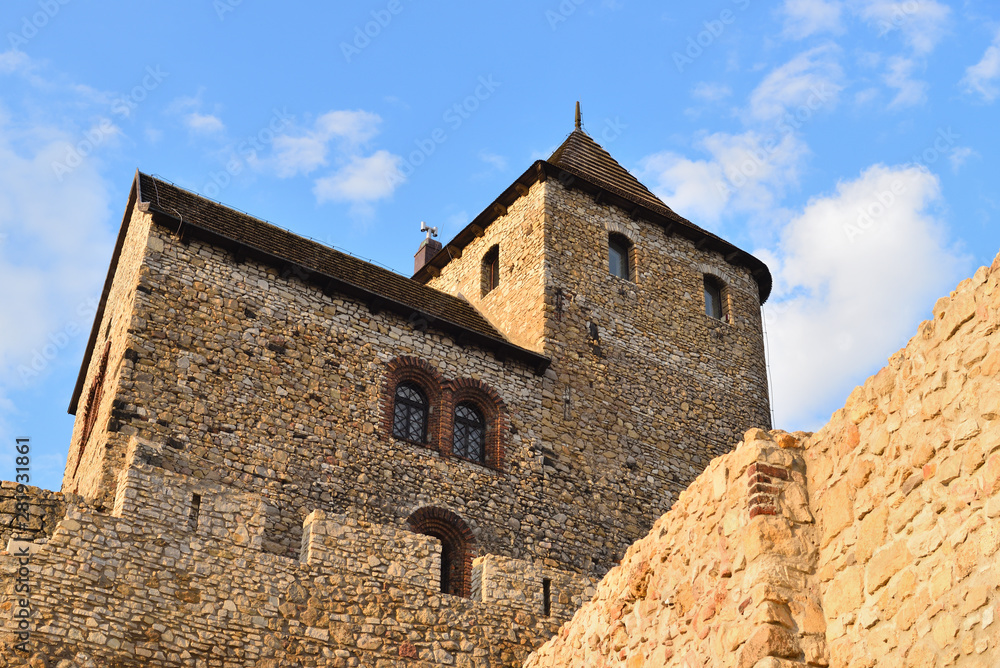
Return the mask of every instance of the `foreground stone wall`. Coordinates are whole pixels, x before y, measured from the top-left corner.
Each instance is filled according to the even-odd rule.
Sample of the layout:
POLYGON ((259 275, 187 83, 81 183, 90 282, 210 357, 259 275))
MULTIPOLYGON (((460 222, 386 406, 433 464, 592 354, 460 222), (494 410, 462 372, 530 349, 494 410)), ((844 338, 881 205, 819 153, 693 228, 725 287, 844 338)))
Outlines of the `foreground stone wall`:
MULTIPOLYGON (((518 664, 567 618, 556 614, 545 616, 533 604, 539 593, 519 592, 509 600, 484 602, 444 595, 438 589, 440 566, 437 539, 317 512, 310 515, 299 560, 270 554, 260 549, 267 504, 250 496, 143 463, 162 447, 133 439, 129 447, 132 458, 116 489, 115 515, 70 506, 49 539, 23 561, 0 551, 0 666, 21 666, 33 655, 37 665, 118 667, 252 667, 256 668, 378 666, 510 666, 518 664), (31 655, 13 651, 17 641, 12 614, 16 608, 15 579, 24 565, 31 585, 31 655), (195 513, 188 501, 199 495, 195 513)), ((560 571, 567 584, 576 577, 576 587, 565 586, 569 596, 580 598, 589 581, 560 571)), ((501 571, 512 572, 523 566, 499 560, 501 571)), ((490 573, 484 573, 484 590, 497 590, 490 573)))
POLYGON ((812 435, 750 430, 735 452, 716 459, 654 527, 598 585, 596 597, 524 664, 532 668, 563 666, 729 666, 767 668, 794 666, 1000 666, 1000 564, 1000 383, 1000 257, 991 268, 982 268, 934 307, 934 316, 883 370, 856 389, 826 427, 812 435))
POLYGON ((933 320, 924 322, 907 347, 890 358, 888 366, 854 391, 841 411, 807 443, 809 489, 821 534, 818 571, 833 665, 869 666, 882 665, 1000 665, 1000 599, 997 595, 1000 573, 1000 334, 1000 259, 989 269, 983 268, 935 305, 933 320))

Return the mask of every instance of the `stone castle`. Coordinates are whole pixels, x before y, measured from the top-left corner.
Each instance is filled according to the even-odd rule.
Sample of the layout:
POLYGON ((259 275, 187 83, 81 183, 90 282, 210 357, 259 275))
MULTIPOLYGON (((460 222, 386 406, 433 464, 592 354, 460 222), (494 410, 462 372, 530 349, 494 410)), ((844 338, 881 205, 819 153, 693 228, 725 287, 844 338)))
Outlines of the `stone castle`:
POLYGON ((0 666, 94 667, 599 666, 750 666, 998 665, 996 567, 1000 440, 995 385, 1000 269, 983 269, 937 306, 935 318, 815 436, 771 431, 760 308, 772 285, 762 262, 672 212, 584 132, 579 124, 550 159, 537 161, 446 246, 428 236, 417 251, 413 278, 403 277, 137 172, 70 409, 77 417, 61 493, 5 482, 0 489, 0 666))

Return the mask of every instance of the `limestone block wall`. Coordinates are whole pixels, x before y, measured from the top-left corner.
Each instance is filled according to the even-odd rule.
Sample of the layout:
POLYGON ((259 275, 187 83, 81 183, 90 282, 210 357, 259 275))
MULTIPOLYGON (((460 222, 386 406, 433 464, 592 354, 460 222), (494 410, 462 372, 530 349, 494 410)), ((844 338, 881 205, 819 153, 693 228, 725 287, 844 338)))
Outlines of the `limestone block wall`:
POLYGON ((752 429, 732 454, 716 459, 680 497, 670 512, 658 520, 649 534, 629 548, 621 564, 606 575, 595 595, 553 639, 530 657, 525 667, 624 666, 630 668, 674 665, 753 666, 772 651, 782 656, 808 656, 820 661, 826 654, 818 592, 809 596, 815 549, 813 522, 807 503, 804 460, 798 435, 752 429))
POLYGON ((807 444, 809 490, 821 535, 818 570, 832 666, 1000 665, 1000 462, 1000 259, 990 268, 984 267, 935 305, 933 319, 923 323, 906 348, 895 354, 885 368, 852 393, 845 406, 807 444))
POLYGON ((364 523, 343 515, 329 515, 323 511, 313 511, 305 520, 300 561, 320 569, 330 568, 345 569, 353 572, 385 574, 409 585, 431 590, 439 586, 441 574, 441 545, 438 539, 389 526, 364 523))
POLYGON ((460 257, 452 259, 439 276, 430 280, 427 285, 451 294, 460 294, 468 300, 514 343, 532 350, 541 351, 546 319, 545 284, 545 255, 544 250, 546 231, 542 220, 545 197, 545 184, 537 181, 526 195, 519 198, 478 237, 462 249, 460 257), (499 247, 500 272, 498 286, 487 294, 483 293, 482 262, 485 255, 494 245, 499 247))
POLYGON ((555 638, 531 656, 525 666, 674 666, 701 665, 775 668, 794 666, 1000 666, 1000 571, 1000 384, 1000 258, 989 268, 982 268, 934 307, 934 316, 885 368, 856 390, 822 430, 811 435, 751 430, 733 453, 716 459, 654 527, 599 584, 596 595, 555 638))

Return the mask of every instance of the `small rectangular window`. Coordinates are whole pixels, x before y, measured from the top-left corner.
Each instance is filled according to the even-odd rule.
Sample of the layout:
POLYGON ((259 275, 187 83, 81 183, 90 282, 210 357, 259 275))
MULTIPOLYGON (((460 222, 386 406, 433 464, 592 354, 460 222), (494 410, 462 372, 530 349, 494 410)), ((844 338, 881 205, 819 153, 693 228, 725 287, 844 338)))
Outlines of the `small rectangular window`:
POLYGON ((543 604, 544 616, 551 616, 551 579, 547 578, 543 578, 543 604))

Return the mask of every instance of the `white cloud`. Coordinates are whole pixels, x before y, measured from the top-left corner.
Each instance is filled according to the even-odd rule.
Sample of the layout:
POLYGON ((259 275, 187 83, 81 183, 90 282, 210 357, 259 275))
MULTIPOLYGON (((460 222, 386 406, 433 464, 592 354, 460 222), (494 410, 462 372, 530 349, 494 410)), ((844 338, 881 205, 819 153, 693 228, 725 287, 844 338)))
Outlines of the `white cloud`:
POLYGON ((777 423, 784 428, 814 428, 829 416, 817 414, 817 409, 846 394, 857 377, 876 370, 890 354, 903 345, 936 296, 947 291, 967 268, 967 261, 946 244, 943 224, 932 212, 940 197, 938 179, 924 168, 875 166, 868 168, 855 180, 838 184, 835 194, 810 200, 804 210, 785 227, 776 253, 758 251, 775 275, 775 293, 765 306, 777 423))
POLYGON ((911 76, 917 65, 912 59, 897 56, 888 59, 886 72, 884 78, 886 85, 898 91, 889 105, 890 109, 908 107, 923 104, 926 100, 929 86, 927 82, 915 79, 911 76))
POLYGON ((993 102, 1000 94, 1000 47, 1000 33, 999 31, 993 42, 986 50, 981 60, 977 63, 967 68, 966 73, 962 81, 965 91, 980 96, 987 102, 993 102))
POLYGON ((853 0, 851 4, 855 12, 877 30, 879 37, 884 37, 898 30, 909 47, 917 54, 929 54, 949 30, 951 8, 934 0, 853 0))
POLYGON ((727 205, 729 197, 724 192, 725 179, 721 166, 713 160, 691 160, 673 152, 663 152, 646 157, 642 162, 643 180, 651 185, 664 202, 682 216, 698 221, 717 221, 727 205))
POLYGON ((0 381, 15 386, 33 385, 45 377, 53 360, 71 344, 78 344, 88 333, 113 238, 104 224, 109 215, 109 187, 97 171, 97 160, 87 158, 60 179, 52 165, 64 160, 71 135, 54 127, 32 128, 31 133, 62 136, 25 146, 23 135, 5 123, 0 124, 0 230, 5 237, 0 246, 0 284, 4 285, 5 297, 0 304, 0 320, 18 324, 0 331, 0 381))
POLYGON ((839 63, 839 49, 834 45, 827 44, 799 54, 787 63, 771 71, 750 95, 750 112, 752 120, 764 122, 778 120, 788 113, 804 107, 812 112, 835 105, 842 88, 843 72, 839 63))
POLYGON ((841 17, 843 6, 838 0, 785 0, 781 11, 784 15, 784 35, 792 39, 802 39, 811 35, 824 32, 829 32, 837 34, 843 32, 841 17))
POLYGON ((692 92, 692 97, 707 102, 719 102, 729 97, 732 93, 731 87, 722 84, 707 82, 699 82, 694 88, 692 92))
POLYGON ((25 53, 18 50, 13 49, 0 53, 0 74, 9 74, 27 69, 30 63, 30 59, 25 53))
POLYGON ((957 173, 960 169, 970 157, 976 156, 980 155, 976 151, 969 147, 954 147, 947 155, 952 168, 953 172, 957 173))
POLYGON ((273 170, 278 177, 286 178, 302 174, 309 174, 319 168, 328 165, 331 143, 338 142, 341 151, 353 155, 359 146, 366 143, 378 134, 381 117, 376 114, 360 110, 337 110, 328 112, 318 118, 311 129, 295 131, 277 136, 274 141, 274 156, 259 163, 273 170))
POLYGON ((480 152, 479 156, 481 160, 491 166, 498 171, 505 171, 507 167, 507 160, 503 156, 485 151, 480 152))
POLYGON ((702 137, 695 145, 711 157, 707 160, 691 160, 670 151, 648 156, 642 163, 643 178, 664 201, 679 214, 705 224, 714 223, 724 214, 763 212, 776 205, 789 187, 797 183, 802 162, 809 153, 809 149, 797 134, 790 131, 765 133, 751 130, 740 134, 716 133, 702 137))
POLYGON ((381 150, 368 157, 355 156, 350 159, 349 163, 331 175, 317 180, 314 187, 314 193, 320 203, 327 201, 339 201, 357 203, 370 203, 390 196, 398 184, 405 180, 401 170, 402 158, 387 151, 381 150))
POLYGON ((211 114, 203 114, 196 112, 192 112, 185 117, 185 123, 190 130, 202 134, 216 134, 225 131, 225 124, 216 116, 211 114))

